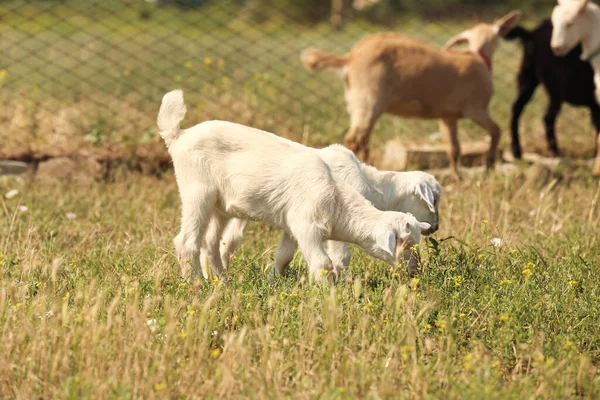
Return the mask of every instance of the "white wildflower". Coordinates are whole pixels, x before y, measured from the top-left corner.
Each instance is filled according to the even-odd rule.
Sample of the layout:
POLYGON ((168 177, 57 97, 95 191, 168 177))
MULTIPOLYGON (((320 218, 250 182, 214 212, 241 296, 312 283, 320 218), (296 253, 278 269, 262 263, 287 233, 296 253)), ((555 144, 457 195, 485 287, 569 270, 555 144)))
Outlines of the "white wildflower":
POLYGON ((9 199, 13 198, 19 194, 19 191, 16 189, 12 189, 5 194, 5 198, 8 199, 9 199))
POLYGON ((76 214, 72 212, 68 212, 64 215, 69 219, 74 219, 76 218, 76 214))
POLYGON ((492 238, 490 241, 493 246, 498 247, 502 245, 502 240, 499 238, 492 238))
POLYGON ((146 325, 150 328, 151 332, 154 332, 158 327, 157 320, 155 319, 150 319, 146 321, 146 325))

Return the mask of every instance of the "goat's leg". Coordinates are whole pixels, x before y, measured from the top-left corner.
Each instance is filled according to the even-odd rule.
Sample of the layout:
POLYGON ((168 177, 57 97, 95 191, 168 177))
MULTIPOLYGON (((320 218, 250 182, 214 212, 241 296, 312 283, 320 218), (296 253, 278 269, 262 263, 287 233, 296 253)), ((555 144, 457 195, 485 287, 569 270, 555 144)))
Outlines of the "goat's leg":
POLYGON ((460 176, 458 168, 459 159, 461 150, 460 149, 460 144, 458 140, 457 119, 444 119, 439 122, 440 133, 448 145, 447 152, 451 171, 455 178, 460 179, 460 176))
POLYGON ((327 253, 331 260, 333 264, 334 269, 334 273, 338 273, 344 271, 349 267, 351 259, 351 253, 349 247, 347 243, 329 240, 326 245, 327 253))
POLYGON ((522 159, 522 152, 519 135, 519 121, 525 107, 532 97, 539 82, 536 80, 535 75, 527 74, 519 74, 519 96, 512 106, 511 129, 511 144, 513 156, 517 159, 522 159))
POLYGON ((299 247, 304 257, 308 264, 309 270, 309 280, 314 281, 321 282, 327 279, 327 275, 332 271, 333 267, 332 263, 325 251, 324 244, 325 241, 320 230, 315 226, 304 226, 296 226, 292 233, 296 239, 299 247))
POLYGON ((188 190, 182 198, 182 216, 180 233, 174 238, 174 243, 183 276, 200 277, 201 272, 200 253, 202 239, 207 228, 207 224, 214 208, 215 198, 214 193, 209 193, 202 189, 190 190, 188 190))
POLYGON ((499 125, 491 118, 486 108, 481 110, 476 110, 469 112, 465 116, 473 120, 477 124, 486 130, 487 130, 491 137, 490 146, 486 160, 486 171, 492 170, 494 168, 501 132, 499 125))
POLYGON ((277 249, 274 263, 273 268, 273 274, 280 276, 284 274, 292 260, 297 249, 298 245, 296 241, 293 236, 286 231, 284 231, 279 245, 277 249))
POLYGON ((354 152, 359 159, 365 163, 369 161, 369 141, 374 125, 381 113, 377 106, 366 103, 356 99, 352 99, 359 101, 359 104, 348 102, 348 109, 351 120, 351 127, 344 137, 344 145, 349 149, 354 152))
POLYGON ((594 166, 592 171, 592 175, 598 177, 600 177, 600 131, 599 131, 596 138, 596 154, 594 166))
MULTIPOLYGON (((594 103, 594 105, 590 107, 590 111, 592 123, 595 129, 595 131, 600 133, 600 105, 594 103)), ((596 146, 595 151, 595 156, 597 156, 600 151, 600 150, 599 146, 596 146)))
POLYGON ((223 232, 223 236, 220 242, 220 247, 221 261, 224 269, 228 269, 231 258, 239 246, 243 238, 244 231, 247 225, 248 221, 237 218, 232 218, 226 226, 223 232))
POLYGON ((561 102, 556 100, 551 97, 544 119, 548 148, 555 157, 559 156, 559 151, 555 135, 555 127, 556 119, 561 109, 561 102))
POLYGON ((201 259, 202 273, 207 280, 209 276, 208 269, 210 266, 212 273, 218 277, 222 277, 224 273, 224 269, 221 258, 220 247, 220 241, 224 229, 228 222, 229 218, 216 212, 214 212, 209 222, 209 225, 203 238, 201 250, 201 259))

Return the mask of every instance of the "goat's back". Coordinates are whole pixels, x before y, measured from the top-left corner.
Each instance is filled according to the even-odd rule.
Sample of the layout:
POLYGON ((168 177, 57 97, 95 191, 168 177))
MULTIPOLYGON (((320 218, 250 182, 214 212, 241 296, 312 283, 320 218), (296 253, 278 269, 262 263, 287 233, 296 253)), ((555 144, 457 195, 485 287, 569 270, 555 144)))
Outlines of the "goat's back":
POLYGON ((270 133, 243 125, 222 121, 207 121, 184 131, 172 147, 171 152, 179 187, 205 187, 216 192, 219 208, 232 216, 245 219, 268 222, 276 226, 285 227, 288 212, 306 216, 316 209, 322 210, 335 204, 334 200, 337 195, 330 169, 313 150, 270 133))

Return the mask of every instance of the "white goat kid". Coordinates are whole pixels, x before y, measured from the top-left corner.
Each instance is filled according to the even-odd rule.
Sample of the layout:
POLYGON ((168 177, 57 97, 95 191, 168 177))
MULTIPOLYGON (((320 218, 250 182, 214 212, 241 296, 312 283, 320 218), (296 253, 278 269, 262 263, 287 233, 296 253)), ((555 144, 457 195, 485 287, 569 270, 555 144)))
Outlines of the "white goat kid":
MULTIPOLYGON (((340 145, 333 145, 322 149, 314 150, 330 168, 334 179, 339 182, 343 182, 351 186, 378 209, 384 211, 397 211, 410 213, 420 221, 428 223, 432 227, 423 234, 427 235, 436 232, 439 226, 439 216, 438 212, 439 202, 442 195, 442 188, 432 175, 420 171, 402 172, 380 171, 373 167, 361 163, 351 151, 340 145)), ((225 229, 221 243, 221 257, 223 265, 227 269, 230 260, 242 239, 247 222, 239 219, 232 219, 225 229)), ((350 265, 351 254, 347 244, 333 241, 327 241, 327 252, 336 270, 342 270, 350 265)), ((296 243, 288 235, 284 234, 280 243, 274 267, 275 272, 282 273, 291 261, 297 247, 296 243)), ((207 277, 206 259, 202 256, 203 266, 203 274, 207 277)))
MULTIPOLYGON (((558 56, 565 55, 581 42, 582 48, 581 60, 590 62, 595 72, 594 76, 596 99, 600 105, 600 7, 589 0, 559 0, 557 5, 554 9, 552 15, 553 30, 551 44, 553 52, 558 56)), ((592 174, 600 177, 600 132, 598 132, 596 143, 596 158, 592 174)))
POLYGON ((176 178, 182 202, 181 232, 173 239, 183 273, 200 276, 200 247, 206 249, 206 256, 213 273, 219 276, 224 273, 219 250, 219 240, 228 221, 233 218, 266 222, 283 229, 296 240, 309 266, 311 280, 321 280, 334 268, 324 249, 325 241, 330 239, 358 244, 371 255, 394 265, 409 261, 409 268, 417 268, 416 254, 410 249, 420 241, 420 233, 431 229, 430 224, 418 222, 415 217, 404 213, 379 211, 349 186, 335 182, 327 165, 314 151, 280 138, 271 133, 224 121, 207 121, 184 131, 179 125, 186 112, 182 91, 168 92, 163 98, 157 121, 161 135, 173 160, 176 178), (214 228, 209 235, 206 228, 210 223, 214 228))

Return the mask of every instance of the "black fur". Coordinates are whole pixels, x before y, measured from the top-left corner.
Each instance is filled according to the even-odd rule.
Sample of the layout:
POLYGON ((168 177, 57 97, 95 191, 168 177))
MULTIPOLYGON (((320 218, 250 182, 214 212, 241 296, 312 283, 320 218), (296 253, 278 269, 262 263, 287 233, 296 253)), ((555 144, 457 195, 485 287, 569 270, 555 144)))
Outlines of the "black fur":
POLYGON ((512 150, 514 157, 520 159, 522 154, 519 138, 519 119, 525 106, 530 100, 536 88, 540 83, 544 86, 549 97, 549 104, 544 119, 548 148, 556 156, 560 155, 555 135, 555 122, 563 102, 578 106, 585 106, 590 109, 592 122, 597 132, 600 132, 600 106, 596 101, 594 93, 593 69, 588 62, 580 61, 581 47, 579 46, 563 57, 556 57, 551 49, 550 44, 552 32, 552 24, 550 20, 545 20, 534 30, 530 31, 518 26, 507 33, 504 38, 509 40, 520 39, 523 45, 524 53, 522 62, 518 77, 519 95, 512 108, 511 132, 512 138, 512 150))

